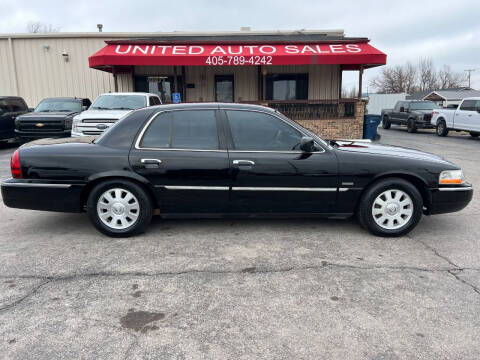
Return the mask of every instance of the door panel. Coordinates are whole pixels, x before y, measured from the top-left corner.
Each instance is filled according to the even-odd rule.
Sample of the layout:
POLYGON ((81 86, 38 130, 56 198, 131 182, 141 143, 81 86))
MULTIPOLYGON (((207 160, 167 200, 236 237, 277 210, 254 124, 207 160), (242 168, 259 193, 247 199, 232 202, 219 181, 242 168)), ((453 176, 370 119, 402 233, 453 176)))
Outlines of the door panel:
POLYGON ((231 211, 237 213, 253 212, 258 213, 334 213, 337 193, 337 164, 335 155, 331 152, 313 153, 308 154, 299 152, 282 153, 270 152, 239 152, 231 151, 230 156, 232 171, 232 178, 231 211), (251 162, 251 165, 235 165, 238 160, 251 162))
POLYGON ((130 153, 130 163, 134 171, 148 179, 153 186, 160 208, 161 213, 177 214, 182 213, 223 213, 227 211, 231 178, 229 167, 228 154, 219 135, 219 121, 215 110, 189 110, 165 111, 160 113, 151 120, 145 131, 140 135, 140 139, 130 153))
POLYGON ((231 211, 235 213, 329 213, 334 211, 337 189, 337 162, 335 154, 319 147, 317 152, 305 153, 297 149, 303 134, 288 122, 276 115, 259 111, 233 110, 226 110, 224 114, 224 122, 228 141, 230 164, 232 174, 231 211))

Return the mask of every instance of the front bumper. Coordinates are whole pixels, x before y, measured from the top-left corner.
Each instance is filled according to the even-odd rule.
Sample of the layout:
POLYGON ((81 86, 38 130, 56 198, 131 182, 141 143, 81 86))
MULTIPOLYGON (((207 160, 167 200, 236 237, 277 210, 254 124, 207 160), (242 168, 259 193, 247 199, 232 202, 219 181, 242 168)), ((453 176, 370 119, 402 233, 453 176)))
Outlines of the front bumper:
POLYGON ((435 127, 428 121, 417 120, 416 123, 416 127, 420 129, 431 129, 435 127))
POLYGON ((430 214, 437 214, 454 212, 459 211, 465 208, 470 202, 473 196, 473 188, 470 184, 466 184, 462 186, 450 187, 444 187, 432 190, 431 195, 431 205, 428 212, 430 214))
POLYGON ((25 209, 62 212, 82 212, 82 192, 85 184, 73 184, 50 182, 39 182, 34 180, 18 179, 10 178, 1 183, 1 191, 3 202, 7 207, 25 209))

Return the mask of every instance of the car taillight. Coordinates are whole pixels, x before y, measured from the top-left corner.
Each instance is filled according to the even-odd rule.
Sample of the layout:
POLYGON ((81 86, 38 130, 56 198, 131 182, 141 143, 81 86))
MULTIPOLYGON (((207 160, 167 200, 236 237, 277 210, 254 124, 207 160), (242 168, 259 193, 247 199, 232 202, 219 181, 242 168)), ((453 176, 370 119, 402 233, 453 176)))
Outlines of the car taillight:
POLYGON ((17 149, 13 154, 11 158, 11 162, 10 162, 12 177, 15 178, 22 178, 22 174, 21 170, 19 154, 19 150, 17 149))

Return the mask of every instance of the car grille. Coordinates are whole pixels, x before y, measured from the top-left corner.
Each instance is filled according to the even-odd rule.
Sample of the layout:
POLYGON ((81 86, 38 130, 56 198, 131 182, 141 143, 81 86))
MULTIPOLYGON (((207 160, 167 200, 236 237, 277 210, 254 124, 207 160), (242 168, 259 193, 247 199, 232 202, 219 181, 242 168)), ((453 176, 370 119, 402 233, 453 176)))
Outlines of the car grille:
POLYGON ((425 114, 423 118, 424 120, 429 122, 431 119, 432 115, 430 114, 425 114))
POLYGON ((50 120, 46 121, 36 120, 21 120, 19 126, 19 130, 22 131, 48 132, 57 131, 64 131, 64 120, 56 120, 54 121, 50 120), (43 124, 43 126, 37 126, 37 124, 43 124))
POLYGON ((117 121, 119 119, 83 119, 82 122, 85 123, 113 123, 117 121))

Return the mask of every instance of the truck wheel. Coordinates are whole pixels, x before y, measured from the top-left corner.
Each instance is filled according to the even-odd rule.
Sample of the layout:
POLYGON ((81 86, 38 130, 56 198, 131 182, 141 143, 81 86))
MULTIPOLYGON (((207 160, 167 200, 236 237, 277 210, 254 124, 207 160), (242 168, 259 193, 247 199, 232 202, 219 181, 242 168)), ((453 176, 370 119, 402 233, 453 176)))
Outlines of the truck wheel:
POLYGON ((439 120, 437 124, 436 130, 436 134, 439 136, 443 137, 447 136, 449 131, 444 120, 439 120))
POLYGON ((94 226, 101 232, 112 237, 127 237, 144 232, 151 220, 152 216, 152 203, 150 198, 146 192, 137 184, 127 180, 120 179, 102 182, 94 188, 89 195, 87 202, 87 211, 90 219, 94 226))
POLYGON ((417 131, 417 129, 416 124, 414 119, 409 119, 407 123, 407 132, 410 133, 416 133, 417 131))
POLYGON ((479 133, 471 132, 470 131, 470 136, 476 138, 480 135, 479 133))
POLYGON ((391 123, 388 118, 389 117, 384 116, 382 119, 382 128, 385 129, 390 129, 391 127, 391 123))
POLYGON ((418 189, 411 183, 403 179, 397 178, 389 178, 379 181, 370 186, 362 196, 359 205, 357 213, 360 224, 368 230, 374 235, 386 237, 394 237, 403 235, 409 232, 417 225, 421 218, 423 206, 423 199, 418 189))

